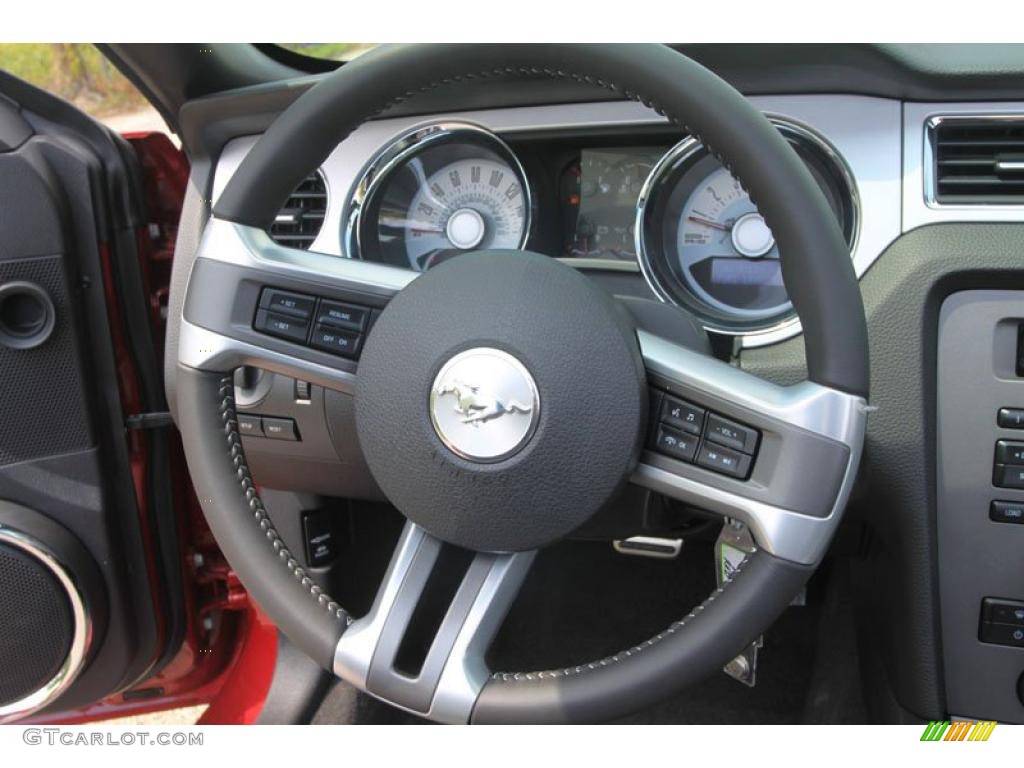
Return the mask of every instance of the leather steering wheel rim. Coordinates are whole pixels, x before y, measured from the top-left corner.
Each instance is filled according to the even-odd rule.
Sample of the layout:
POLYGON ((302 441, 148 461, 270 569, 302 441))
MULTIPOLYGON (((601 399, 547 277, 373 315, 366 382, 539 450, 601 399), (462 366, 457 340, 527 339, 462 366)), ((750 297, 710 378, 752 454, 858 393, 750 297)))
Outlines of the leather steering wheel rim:
MULTIPOLYGON (((359 125, 402 100, 443 85, 510 74, 565 78, 602 86, 618 97, 639 100, 699 139, 744 185, 771 227, 780 248, 784 282, 803 325, 809 382, 847 397, 851 436, 844 480, 827 515, 831 526, 839 518, 857 466, 863 435, 863 406, 868 390, 868 343, 862 302, 847 247, 824 198, 807 169, 774 127, 736 91, 702 66, 663 46, 442 45, 423 47, 397 46, 374 50, 323 79, 280 116, 244 160, 213 209, 214 220, 265 230, 292 189, 359 125)), ((823 551, 819 545, 811 562, 793 562, 761 548, 748 558, 736 576, 690 614, 646 642, 608 658, 562 670, 496 674, 481 680, 465 718, 475 722, 569 722, 607 720, 650 704, 721 667, 761 633, 782 612, 813 571, 823 551)), ((179 350, 178 417, 191 473, 213 533, 245 586, 290 639, 324 666, 339 671, 338 646, 354 620, 313 582, 274 529, 249 472, 236 426, 229 358, 223 355, 208 364, 197 364, 184 336, 179 350)), ((187 313, 197 293, 190 282, 184 303, 187 313)))

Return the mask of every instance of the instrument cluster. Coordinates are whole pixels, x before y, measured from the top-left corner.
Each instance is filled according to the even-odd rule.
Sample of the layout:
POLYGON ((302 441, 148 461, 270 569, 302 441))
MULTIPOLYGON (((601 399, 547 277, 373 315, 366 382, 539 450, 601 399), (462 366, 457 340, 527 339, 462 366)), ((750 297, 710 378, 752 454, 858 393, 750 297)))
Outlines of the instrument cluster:
MULTIPOLYGON (((772 233, 741 184, 693 138, 656 132, 611 136, 549 134, 504 139, 475 124, 448 122, 421 127, 397 138, 369 164, 348 207, 344 237, 349 256, 422 271, 463 252, 488 249, 528 249, 569 260, 588 260, 588 267, 613 262, 635 263, 656 296, 695 313, 708 330, 732 335, 760 333, 792 320, 794 314, 783 284, 778 248, 772 233)), ((858 226, 856 186, 842 159, 822 137, 793 122, 773 121, 807 166, 822 190, 852 250, 858 226)))

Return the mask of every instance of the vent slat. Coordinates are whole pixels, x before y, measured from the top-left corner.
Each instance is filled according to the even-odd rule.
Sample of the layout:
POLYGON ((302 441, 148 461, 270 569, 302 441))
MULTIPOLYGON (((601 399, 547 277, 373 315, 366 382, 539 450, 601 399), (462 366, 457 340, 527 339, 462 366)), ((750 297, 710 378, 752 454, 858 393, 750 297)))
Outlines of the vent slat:
POLYGON ((983 148, 995 147, 1000 148, 1024 148, 1024 137, 1019 138, 996 138, 974 139, 948 139, 942 140, 942 146, 949 148, 978 147, 983 148))
POLYGON ((1024 178, 1011 178, 996 176, 968 176, 947 176, 940 179, 938 183, 940 187, 945 186, 976 186, 987 185, 1011 187, 1024 187, 1024 178))
POLYGON ((1019 172, 1004 166, 1024 159, 1024 120, 951 119, 938 123, 931 136, 934 161, 934 196, 936 201, 943 204, 1010 205, 1024 203, 1024 176, 1019 172))
POLYGON ((287 200, 278 215, 278 220, 270 226, 268 232, 271 238, 280 245, 304 249, 308 249, 318 236, 326 215, 327 201, 327 193, 325 181, 321 173, 316 171, 304 180, 287 200))
POLYGON ((946 158, 938 161, 939 166, 946 167, 994 167, 995 160, 991 157, 984 157, 980 158, 946 158))

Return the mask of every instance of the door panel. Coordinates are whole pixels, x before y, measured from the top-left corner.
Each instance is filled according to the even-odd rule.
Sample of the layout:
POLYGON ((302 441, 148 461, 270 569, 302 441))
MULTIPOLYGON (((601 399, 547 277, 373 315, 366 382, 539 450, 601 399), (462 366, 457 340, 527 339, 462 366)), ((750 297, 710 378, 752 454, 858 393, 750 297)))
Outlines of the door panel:
MULTIPOLYGON (((144 466, 133 467, 133 440, 126 440, 123 394, 142 409, 159 408, 163 398, 158 386, 148 388, 137 370, 147 334, 136 333, 131 356, 115 355, 113 329, 140 322, 122 307, 108 313, 108 297, 139 274, 135 232, 141 223, 137 169, 130 167, 131 150, 121 140, 62 101, 0 73, 0 527, 9 535, 7 557, 25 567, 0 569, 0 591, 24 589, 49 579, 45 557, 55 559, 68 578, 63 587, 69 606, 79 599, 90 624, 81 666, 58 682, 64 690, 50 703, 37 690, 20 700, 28 706, 67 710, 89 704, 142 679, 180 644, 184 624, 180 592, 181 557, 177 548, 157 550, 153 538, 159 530, 169 534, 169 545, 178 542, 172 509, 153 509, 146 501, 152 479, 144 466), (18 537, 36 550, 35 573, 25 570, 26 549, 11 542, 18 537), (44 325, 48 302, 52 307, 52 330, 46 335, 44 325)), ((38 624, 8 621, 0 629, 0 678, 24 663, 38 624)), ((53 611, 73 626, 61 628, 72 638, 77 631, 75 611, 64 612, 59 594, 52 598, 53 611)), ((19 701, 0 699, 0 710, 13 717, 19 701)), ((155 355, 150 347, 151 380, 159 381, 155 355)), ((142 440, 147 452, 152 450, 151 435, 142 440)))

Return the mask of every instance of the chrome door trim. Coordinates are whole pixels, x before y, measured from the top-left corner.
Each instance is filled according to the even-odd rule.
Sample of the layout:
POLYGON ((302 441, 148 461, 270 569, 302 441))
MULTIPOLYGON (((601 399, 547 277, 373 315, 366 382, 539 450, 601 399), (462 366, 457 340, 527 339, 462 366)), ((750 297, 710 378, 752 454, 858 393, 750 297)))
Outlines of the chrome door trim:
POLYGON ((70 606, 74 628, 68 654, 54 676, 38 689, 16 701, 0 706, 0 724, 12 722, 22 719, 46 707, 64 693, 79 675, 92 642, 94 629, 91 615, 83 595, 69 571, 53 552, 42 542, 33 537, 14 528, 0 524, 0 541, 24 552, 40 561, 56 578, 66 593, 70 606))

